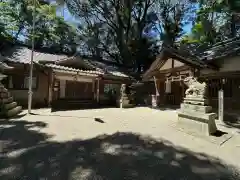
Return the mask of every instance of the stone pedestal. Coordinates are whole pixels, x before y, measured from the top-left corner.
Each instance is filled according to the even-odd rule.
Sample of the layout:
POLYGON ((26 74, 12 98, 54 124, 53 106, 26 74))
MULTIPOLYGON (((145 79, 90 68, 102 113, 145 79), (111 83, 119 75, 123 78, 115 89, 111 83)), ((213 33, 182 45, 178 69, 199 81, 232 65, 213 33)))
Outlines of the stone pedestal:
POLYGON ((122 84, 121 90, 120 103, 120 108, 130 108, 135 106, 136 105, 132 103, 132 99, 128 88, 126 84, 122 84))
POLYGON ((17 103, 13 101, 13 98, 6 88, 5 88, 1 82, 2 79, 6 77, 6 76, 0 73, 0 118, 10 118, 17 115, 22 111, 22 107, 17 105, 17 103))
POLYGON ((205 99, 198 99, 198 98, 190 100, 190 98, 185 98, 183 104, 182 102, 180 110, 178 113, 178 122, 179 126, 183 126, 185 128, 190 128, 204 134, 209 135, 216 133, 217 129, 215 121, 216 116, 218 115, 216 113, 212 113, 212 107, 207 105, 207 100, 205 99))
POLYGON ((157 108, 159 105, 159 96, 155 95, 150 96, 152 97, 152 108, 157 108))
POLYGON ((213 113, 212 111, 212 107, 210 106, 206 97, 206 83, 202 83, 198 82, 196 78, 191 76, 185 79, 184 82, 188 87, 188 88, 185 93, 186 97, 185 97, 183 102, 181 105, 180 111, 178 113, 178 125, 184 128, 190 129, 206 135, 212 135, 216 133, 217 129, 215 121, 217 114, 213 113))
POLYGON ((130 98, 126 95, 124 96, 122 96, 120 100, 120 108, 129 108, 134 107, 134 104, 132 104, 130 98))

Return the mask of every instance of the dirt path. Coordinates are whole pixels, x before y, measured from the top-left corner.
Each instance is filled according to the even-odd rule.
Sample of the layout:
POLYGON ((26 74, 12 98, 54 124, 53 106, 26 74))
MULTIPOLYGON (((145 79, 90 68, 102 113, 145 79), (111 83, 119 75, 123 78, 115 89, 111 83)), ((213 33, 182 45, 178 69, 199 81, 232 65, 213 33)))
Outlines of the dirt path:
POLYGON ((2 124, 5 128, 5 132, 2 138, 5 142, 5 148, 9 156, 3 156, 2 162, 7 163, 0 170, 0 179, 6 179, 14 175, 17 177, 25 175, 28 179, 36 179, 40 177, 51 179, 92 179, 96 178, 103 179, 142 179, 146 180, 157 179, 174 179, 178 180, 183 179, 238 179, 237 172, 240 166, 240 147, 238 147, 240 140, 239 136, 236 131, 230 130, 235 135, 221 146, 210 142, 205 139, 190 135, 176 129, 174 125, 177 119, 176 113, 171 110, 161 111, 145 108, 123 109, 107 109, 70 111, 51 113, 47 110, 39 110, 34 112, 38 115, 24 117, 11 123, 2 124), (8 168, 13 169, 7 173, 8 168), (29 170, 26 173, 23 169, 29 170))

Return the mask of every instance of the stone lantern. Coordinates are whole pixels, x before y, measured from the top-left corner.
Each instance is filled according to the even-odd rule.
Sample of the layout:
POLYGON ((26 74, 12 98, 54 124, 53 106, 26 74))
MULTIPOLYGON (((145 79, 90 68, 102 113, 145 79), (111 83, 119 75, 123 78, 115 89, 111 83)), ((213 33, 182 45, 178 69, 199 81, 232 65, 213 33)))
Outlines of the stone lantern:
POLYGON ((121 88, 120 92, 121 90, 119 104, 120 108, 130 108, 135 106, 135 104, 132 104, 132 100, 130 96, 129 88, 130 87, 125 84, 123 84, 122 83, 121 88))
POLYGON ((13 97, 11 96, 9 92, 4 86, 1 82, 3 79, 7 77, 7 76, 3 74, 4 69, 5 70, 9 70, 14 68, 7 65, 7 64, 1 61, 0 62, 0 117, 3 118, 9 118, 17 115, 21 112, 22 108, 22 107, 17 105, 17 103, 13 101, 13 97))

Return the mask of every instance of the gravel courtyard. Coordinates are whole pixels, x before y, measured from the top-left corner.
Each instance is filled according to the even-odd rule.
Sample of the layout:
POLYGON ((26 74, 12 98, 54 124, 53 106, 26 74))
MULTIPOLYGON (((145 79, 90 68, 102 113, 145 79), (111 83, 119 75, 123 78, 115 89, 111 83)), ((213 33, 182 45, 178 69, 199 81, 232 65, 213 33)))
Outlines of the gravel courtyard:
POLYGON ((218 124, 219 129, 232 135, 230 139, 220 145, 212 142, 205 138, 198 137, 178 130, 175 125, 177 120, 177 115, 175 110, 156 110, 141 107, 130 109, 122 109, 112 108, 88 110, 66 111, 62 111, 51 113, 49 109, 33 110, 34 115, 27 115, 17 119, 9 121, 0 121, 0 139, 1 143, 0 172, 0 180, 7 180, 110 180, 196 180, 201 179, 208 180, 226 180, 231 179, 235 180, 240 179, 238 171, 240 168, 240 130, 232 128, 227 128, 218 124))

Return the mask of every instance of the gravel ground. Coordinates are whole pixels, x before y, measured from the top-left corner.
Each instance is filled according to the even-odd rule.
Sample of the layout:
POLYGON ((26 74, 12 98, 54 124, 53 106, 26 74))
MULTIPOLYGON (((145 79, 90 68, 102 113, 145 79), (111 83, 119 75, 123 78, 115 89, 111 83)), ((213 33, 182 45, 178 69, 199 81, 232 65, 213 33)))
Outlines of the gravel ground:
POLYGON ((174 127, 178 116, 174 110, 166 110, 162 111, 145 108, 121 109, 112 108, 108 109, 83 110, 73 111, 65 111, 50 113, 49 109, 34 110, 35 115, 26 116, 10 121, 0 121, 1 140, 0 149, 2 152, 0 159, 0 180, 9 180, 13 179, 20 180, 109 180, 158 180, 162 179, 171 180, 226 180, 230 179, 239 180, 240 160, 240 135, 238 129, 231 129, 218 125, 221 130, 233 134, 233 137, 221 146, 210 142, 205 139, 190 135, 178 130, 174 127))

